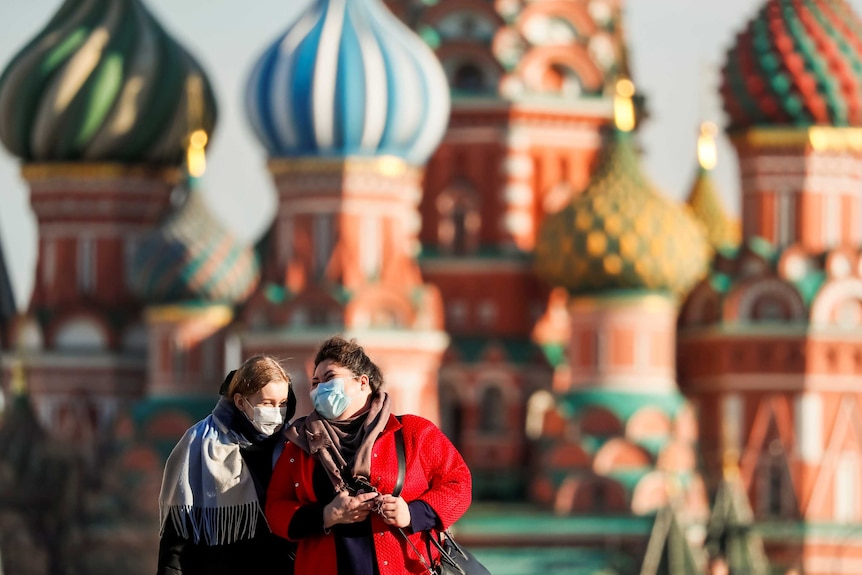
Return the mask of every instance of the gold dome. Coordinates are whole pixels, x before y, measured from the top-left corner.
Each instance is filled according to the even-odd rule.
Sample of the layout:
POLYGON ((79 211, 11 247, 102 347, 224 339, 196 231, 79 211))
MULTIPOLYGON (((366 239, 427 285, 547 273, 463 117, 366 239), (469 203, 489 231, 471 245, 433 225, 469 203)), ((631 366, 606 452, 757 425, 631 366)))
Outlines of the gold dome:
POLYGON ((703 226, 696 219, 688 206, 675 203, 660 194, 642 172, 638 156, 627 133, 615 131, 586 190, 575 198, 562 210, 548 217, 543 224, 536 250, 536 267, 539 274, 552 285, 563 286, 573 293, 579 293, 621 289, 648 289, 683 294, 705 274, 710 253, 703 226))

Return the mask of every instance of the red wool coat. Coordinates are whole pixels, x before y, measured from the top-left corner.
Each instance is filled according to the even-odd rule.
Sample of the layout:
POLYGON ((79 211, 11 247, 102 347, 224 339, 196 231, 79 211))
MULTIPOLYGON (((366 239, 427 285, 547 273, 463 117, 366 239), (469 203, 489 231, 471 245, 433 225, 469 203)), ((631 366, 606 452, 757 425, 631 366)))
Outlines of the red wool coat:
MULTIPOLYGON (((436 512, 445 530, 461 517, 471 503, 472 485, 471 474, 460 454, 437 426, 422 417, 404 414, 399 422, 393 415, 375 443, 372 457, 370 482, 382 493, 391 493, 396 482, 398 466, 393 431, 402 426, 407 466, 401 497, 406 501, 423 500, 436 512)), ((312 480, 316 459, 289 442, 277 461, 269 487, 265 512, 272 532, 286 538, 292 516, 301 506, 316 502, 312 480)), ((380 516, 371 514, 371 527, 380 575, 402 575, 406 573, 428 573, 412 548, 396 529, 384 523, 380 516)), ((337 571, 334 535, 322 535, 299 540, 294 575, 335 575, 337 571)), ((419 551, 425 553, 426 545, 422 532, 409 536, 419 551)))

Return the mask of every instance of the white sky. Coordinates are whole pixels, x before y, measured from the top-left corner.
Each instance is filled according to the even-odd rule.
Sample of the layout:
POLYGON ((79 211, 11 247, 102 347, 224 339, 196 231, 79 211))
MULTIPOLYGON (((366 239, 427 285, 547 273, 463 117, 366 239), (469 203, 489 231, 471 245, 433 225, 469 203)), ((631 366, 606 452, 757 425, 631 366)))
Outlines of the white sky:
MULTIPOLYGON (((625 0, 627 33, 634 79, 648 100, 651 117, 641 132, 646 170, 658 187, 671 197, 684 199, 696 169, 695 143, 700 122, 705 119, 723 123, 717 91, 717 72, 734 37, 762 2, 755 0, 625 0)), ((210 149, 204 187, 210 207, 238 237, 251 242, 268 226, 276 202, 273 187, 265 168, 265 155, 244 119, 242 96, 247 74, 262 50, 287 26, 296 10, 307 4, 308 0, 143 0, 161 22, 202 63, 217 94, 220 116, 210 149)), ((19 161, 0 146, 0 240, 9 265, 20 308, 25 307, 32 287, 36 248, 34 217, 29 206, 29 193, 21 178, 19 161)), ((0 69, 4 68, 16 52, 45 25, 61 4, 61 0, 0 0, 0 69)), ((719 141, 719 165, 714 174, 730 211, 738 213, 736 158, 725 141, 719 141)), ((861 14, 862 0, 849 0, 861 14)))

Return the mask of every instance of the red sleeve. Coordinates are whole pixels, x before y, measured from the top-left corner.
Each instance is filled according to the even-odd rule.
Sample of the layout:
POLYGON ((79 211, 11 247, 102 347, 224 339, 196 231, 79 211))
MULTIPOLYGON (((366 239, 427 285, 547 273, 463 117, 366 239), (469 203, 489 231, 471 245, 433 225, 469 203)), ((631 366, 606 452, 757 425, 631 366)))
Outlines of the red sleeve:
POLYGON ((265 510, 265 515, 272 532, 284 538, 288 538, 288 528, 294 515, 301 506, 296 487, 299 482, 299 476, 300 465, 299 450, 294 444, 288 444, 276 462, 268 489, 265 510))
MULTIPOLYGON (((436 513, 442 524, 442 528, 446 529, 456 522, 470 507, 472 496, 472 479, 470 471, 459 452, 441 430, 431 422, 420 417, 405 415, 403 419, 405 430, 405 450, 412 448, 412 458, 420 464, 424 471, 428 481, 428 489, 417 498, 427 503, 436 513)), ((407 456, 410 462, 411 455, 409 450, 407 456)))

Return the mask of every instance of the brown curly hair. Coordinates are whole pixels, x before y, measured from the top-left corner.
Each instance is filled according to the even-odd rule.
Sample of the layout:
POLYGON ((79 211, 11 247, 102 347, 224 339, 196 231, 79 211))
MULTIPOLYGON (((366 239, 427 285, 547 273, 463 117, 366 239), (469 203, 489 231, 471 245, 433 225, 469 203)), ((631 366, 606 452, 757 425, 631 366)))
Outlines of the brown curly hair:
POLYGON ((382 387, 384 383, 382 372, 379 368, 368 356, 355 339, 347 340, 339 336, 333 336, 322 343, 318 349, 314 361, 314 370, 323 361, 330 360, 339 365, 348 369, 356 376, 364 374, 368 376, 373 393, 377 393, 382 387))

